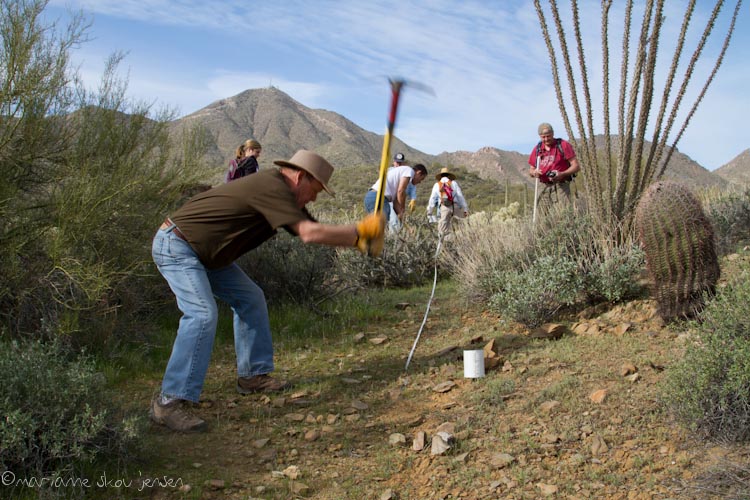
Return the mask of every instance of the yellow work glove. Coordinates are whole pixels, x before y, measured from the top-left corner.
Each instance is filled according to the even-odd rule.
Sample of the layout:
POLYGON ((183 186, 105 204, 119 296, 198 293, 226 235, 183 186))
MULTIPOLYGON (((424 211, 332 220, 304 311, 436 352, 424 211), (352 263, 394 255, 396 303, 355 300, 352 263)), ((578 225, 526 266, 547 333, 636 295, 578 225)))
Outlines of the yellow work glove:
POLYGON ((416 207, 416 199, 412 199, 409 203, 409 211, 410 213, 413 212, 416 207))
POLYGON ((386 221, 384 214, 382 212, 367 215, 356 225, 357 237, 356 245, 362 253, 374 257, 379 256, 382 252, 384 244, 385 225, 386 221))

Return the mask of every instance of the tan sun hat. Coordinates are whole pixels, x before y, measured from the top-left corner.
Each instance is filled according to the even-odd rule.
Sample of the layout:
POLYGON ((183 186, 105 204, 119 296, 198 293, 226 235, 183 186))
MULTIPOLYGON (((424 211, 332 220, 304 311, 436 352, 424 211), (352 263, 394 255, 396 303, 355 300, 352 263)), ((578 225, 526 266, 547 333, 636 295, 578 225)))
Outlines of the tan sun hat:
POLYGON ((451 173, 449 168, 447 167, 443 167, 439 173, 435 176, 437 180, 439 180, 443 177, 447 177, 451 180, 455 180, 456 176, 452 173, 451 173))
POLYGON ((328 187, 327 183, 329 182, 334 170, 333 166, 320 156, 312 151, 304 150, 298 150, 289 161, 279 160, 275 160, 274 164, 284 167, 289 167, 299 169, 308 173, 321 183, 323 187, 332 197, 336 194, 328 187))

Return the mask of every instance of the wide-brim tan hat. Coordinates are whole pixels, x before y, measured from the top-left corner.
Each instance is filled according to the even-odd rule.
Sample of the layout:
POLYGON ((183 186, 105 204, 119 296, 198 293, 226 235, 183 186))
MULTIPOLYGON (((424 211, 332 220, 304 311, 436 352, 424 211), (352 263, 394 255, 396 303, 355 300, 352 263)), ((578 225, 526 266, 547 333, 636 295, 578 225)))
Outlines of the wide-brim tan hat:
POLYGON ((299 169, 308 173, 321 183, 323 187, 331 196, 335 196, 335 192, 327 186, 329 182, 334 170, 333 166, 320 156, 312 151, 304 150, 298 150, 288 161, 282 160, 275 160, 274 164, 284 167, 289 167, 299 169))
POLYGON ((456 178, 455 174, 451 173, 449 168, 445 167, 443 167, 439 173, 434 177, 438 180, 439 180, 444 177, 446 177, 450 179, 451 180, 455 180, 456 178))

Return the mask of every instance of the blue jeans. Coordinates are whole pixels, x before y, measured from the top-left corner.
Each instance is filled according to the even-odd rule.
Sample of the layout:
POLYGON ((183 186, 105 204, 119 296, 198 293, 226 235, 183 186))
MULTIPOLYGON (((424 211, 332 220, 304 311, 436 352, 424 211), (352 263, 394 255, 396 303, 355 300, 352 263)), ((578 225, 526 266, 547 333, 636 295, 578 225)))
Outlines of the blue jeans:
POLYGON ((401 226, 401 221, 397 215, 395 215, 395 211, 393 208, 393 203, 385 201, 385 204, 388 208, 389 213, 394 213, 394 217, 392 219, 388 218, 388 227, 390 231, 396 233, 400 230, 401 226))
MULTIPOLYGON (((364 198, 364 204, 366 213, 370 213, 374 212, 377 196, 377 191, 368 190, 364 198)), ((387 222, 390 218, 391 210, 391 203, 384 199, 383 206, 383 212, 385 215, 387 222)))
POLYGON ((179 323, 177 334, 162 383, 162 395, 198 403, 211 355, 218 319, 218 307, 214 296, 228 303, 232 309, 238 377, 247 377, 268 373, 274 370, 273 350, 268 312, 264 293, 235 263, 223 268, 212 270, 206 269, 189 244, 172 233, 171 229, 159 230, 153 239, 152 256, 160 272, 167 281, 177 300, 177 304, 183 315, 179 323))

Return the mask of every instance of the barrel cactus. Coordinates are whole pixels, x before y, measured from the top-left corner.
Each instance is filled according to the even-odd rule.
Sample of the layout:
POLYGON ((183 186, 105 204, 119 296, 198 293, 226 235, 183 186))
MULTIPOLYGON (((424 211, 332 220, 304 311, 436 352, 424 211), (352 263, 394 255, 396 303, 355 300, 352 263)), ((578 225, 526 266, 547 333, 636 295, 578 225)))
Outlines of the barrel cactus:
POLYGON ((635 212, 635 222, 641 244, 645 252, 647 268, 652 284, 652 291, 657 304, 659 314, 665 321, 692 316, 703 308, 705 293, 713 294, 720 274, 713 227, 705 214, 699 201, 685 185, 672 181, 656 181, 644 192, 635 212))

